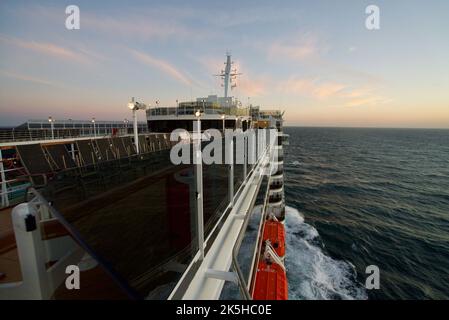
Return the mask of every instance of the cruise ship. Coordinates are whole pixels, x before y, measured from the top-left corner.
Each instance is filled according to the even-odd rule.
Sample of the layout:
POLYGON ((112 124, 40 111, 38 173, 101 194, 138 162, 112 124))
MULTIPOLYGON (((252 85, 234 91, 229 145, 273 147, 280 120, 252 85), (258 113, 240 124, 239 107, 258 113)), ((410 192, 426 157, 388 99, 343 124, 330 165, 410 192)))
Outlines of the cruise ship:
POLYGON ((0 221, 0 299, 227 299, 282 300, 288 299, 287 275, 284 260, 286 253, 284 220, 285 208, 283 162, 283 145, 287 143, 287 136, 283 132, 283 113, 279 110, 263 110, 259 106, 245 105, 229 95, 239 74, 232 66, 231 56, 227 55, 224 69, 218 76, 223 79, 224 96, 211 95, 191 101, 178 102, 174 107, 148 106, 132 98, 128 105, 133 117, 132 121, 107 122, 50 119, 46 120, 31 120, 17 128, 0 130, 0 172, 1 194, 0 221), (147 123, 138 123, 137 112, 146 112, 147 123), (203 161, 205 153, 217 161, 203 161), (173 161, 174 156, 184 161, 173 161))

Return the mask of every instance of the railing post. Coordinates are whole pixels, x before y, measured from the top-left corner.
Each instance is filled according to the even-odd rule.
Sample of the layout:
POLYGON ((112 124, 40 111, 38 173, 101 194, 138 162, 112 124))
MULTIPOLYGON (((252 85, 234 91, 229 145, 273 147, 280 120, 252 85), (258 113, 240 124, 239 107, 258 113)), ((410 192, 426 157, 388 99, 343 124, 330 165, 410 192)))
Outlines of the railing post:
POLYGON ((229 152, 228 162, 229 166, 228 173, 228 190, 230 206, 233 207, 234 205, 234 160, 233 162, 234 156, 234 149, 233 136, 231 133, 230 137, 231 137, 230 141, 229 152))
POLYGON ((73 160, 75 161, 76 160, 75 157, 75 152, 74 143, 72 143, 70 144, 71 148, 70 152, 73 160))
POLYGON ((134 141, 137 155, 138 154, 140 153, 139 150, 138 133, 137 116, 137 110, 134 109, 133 112, 133 125, 134 141))
POLYGON ((9 199, 7 191, 7 186, 6 177, 4 169, 2 154, 2 150, 0 148, 0 170, 1 186, 2 198, 1 196, 2 202, 2 207, 6 207, 9 206, 9 199))
POLYGON ((46 279, 47 278, 45 266, 44 250, 41 238, 39 219, 38 215, 35 209, 27 203, 21 203, 13 209, 12 216, 14 229, 24 285, 25 285, 24 292, 27 296, 21 298, 30 299, 49 299, 49 294, 46 279))
POLYGON ((201 138, 201 121, 198 115, 197 121, 193 122, 196 124, 196 133, 197 137, 195 142, 194 140, 195 164, 196 187, 197 221, 198 240, 198 244, 200 255, 200 260, 204 260, 204 228, 203 205, 203 188, 202 165, 202 161, 201 138))
POLYGON ((246 181, 247 175, 247 160, 248 156, 247 155, 248 151, 247 144, 247 137, 246 133, 243 133, 244 137, 243 135, 244 143, 243 142, 244 147, 244 151, 243 155, 244 159, 244 165, 243 170, 244 182, 246 181))

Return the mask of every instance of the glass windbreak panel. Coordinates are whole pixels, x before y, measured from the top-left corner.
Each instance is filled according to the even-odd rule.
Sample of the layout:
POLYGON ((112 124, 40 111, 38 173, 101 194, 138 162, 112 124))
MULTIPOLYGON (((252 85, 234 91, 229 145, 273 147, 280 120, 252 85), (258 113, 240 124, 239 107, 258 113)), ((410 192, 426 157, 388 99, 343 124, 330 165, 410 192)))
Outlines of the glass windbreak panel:
MULTIPOLYGON (((69 231, 58 219, 50 218, 50 213, 49 206, 43 202, 36 204, 31 201, 31 205, 37 209, 39 220, 39 225, 40 237, 43 243, 50 243, 42 253, 42 258, 45 262, 48 269, 57 263, 61 265, 65 263, 66 254, 70 252, 70 256, 69 261, 74 261, 81 258, 80 269, 80 288, 76 290, 71 290, 67 288, 65 281, 55 282, 55 287, 48 298, 59 300, 122 300, 130 298, 124 289, 116 282, 108 271, 98 263, 91 257, 78 250, 74 250, 79 246, 70 235, 69 231), (51 244, 58 244, 57 248, 51 244)), ((22 270, 15 276, 23 278, 22 270)), ((74 262, 66 262, 69 264, 74 262)))
POLYGON ((247 142, 248 150, 248 163, 250 164, 251 170, 256 166, 257 158, 257 149, 258 141, 257 130, 255 129, 250 132, 249 133, 247 142))
POLYGON ((264 176, 256 198, 256 199, 246 231, 237 257, 238 263, 244 276, 246 284, 251 281, 250 277, 251 265, 252 258, 258 244, 258 231, 260 223, 268 185, 268 177, 264 176))
MULTIPOLYGON (((237 255, 237 263, 242 273, 245 282, 249 286, 251 279, 252 261, 258 245, 258 235, 264 203, 268 185, 268 177, 265 175, 262 181, 252 210, 251 215, 248 219, 248 224, 237 255)), ((220 298, 222 300, 231 300, 244 298, 238 285, 231 282, 226 282, 223 288, 220 298)))
MULTIPOLYGON (((224 142, 223 139, 216 140, 214 151, 210 154, 214 156, 216 151, 217 155, 217 159, 221 159, 220 163, 207 164, 203 163, 203 190, 204 196, 203 207, 205 238, 209 235, 214 226, 223 213, 229 202, 228 187, 228 165, 224 164, 225 154, 224 142)), ((204 159, 209 152, 205 148, 211 147, 214 142, 213 138, 211 142, 203 143, 203 157, 204 159)))
POLYGON ((240 135, 235 137, 233 146, 234 148, 233 152, 234 174, 234 192, 236 193, 242 184, 244 180, 243 162, 244 160, 243 155, 244 149, 243 136, 241 133, 240 135))
POLYGON ((98 162, 91 166, 59 172, 40 192, 44 198, 52 203, 55 214, 86 249, 90 248, 91 255, 108 269, 121 284, 135 297, 155 299, 166 299, 197 250, 196 241, 195 187, 193 165, 172 165, 169 155, 170 149, 154 152, 117 160, 98 162))

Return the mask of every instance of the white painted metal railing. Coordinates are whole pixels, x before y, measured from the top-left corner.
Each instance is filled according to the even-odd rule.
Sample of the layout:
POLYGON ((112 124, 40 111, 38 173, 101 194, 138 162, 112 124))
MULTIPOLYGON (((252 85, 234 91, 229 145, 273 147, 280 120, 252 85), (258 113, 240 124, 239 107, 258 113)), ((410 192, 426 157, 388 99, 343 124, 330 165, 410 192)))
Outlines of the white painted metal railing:
POLYGON ((36 200, 20 204, 13 209, 12 214, 13 225, 21 271, 22 281, 0 284, 0 300, 13 299, 49 299, 53 296, 54 292, 65 280, 67 276, 65 272, 67 265, 77 265, 85 253, 73 240, 69 235, 65 236, 46 240, 42 239, 41 227, 43 223, 54 220, 43 205, 36 200), (53 261, 58 261, 48 268, 47 264, 53 261))

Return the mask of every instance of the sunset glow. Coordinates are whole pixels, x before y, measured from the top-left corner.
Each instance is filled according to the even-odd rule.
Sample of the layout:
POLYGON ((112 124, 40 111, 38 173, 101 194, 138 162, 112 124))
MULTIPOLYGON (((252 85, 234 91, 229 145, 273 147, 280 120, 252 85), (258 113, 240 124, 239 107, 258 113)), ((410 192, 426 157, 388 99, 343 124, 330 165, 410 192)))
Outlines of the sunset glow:
POLYGON ((221 72, 226 51, 230 51, 239 70, 243 73, 232 93, 244 103, 285 110, 286 125, 317 126, 422 127, 449 128, 449 61, 448 20, 449 5, 448 1, 433 1, 431 5, 422 1, 375 1, 381 11, 380 30, 365 29, 365 8, 371 1, 318 1, 284 1, 280 4, 267 1, 255 1, 216 3, 199 1, 188 4, 181 1, 151 3, 140 1, 124 6, 121 2, 95 3, 91 1, 77 1, 81 14, 81 30, 67 30, 64 25, 66 3, 46 2, 1 1, 0 9, 0 126, 15 126, 31 118, 45 118, 51 115, 56 118, 120 120, 130 116, 125 104, 132 95, 151 105, 158 99, 161 105, 176 105, 176 100, 182 101, 209 94, 221 94, 220 80, 212 75, 221 72))

